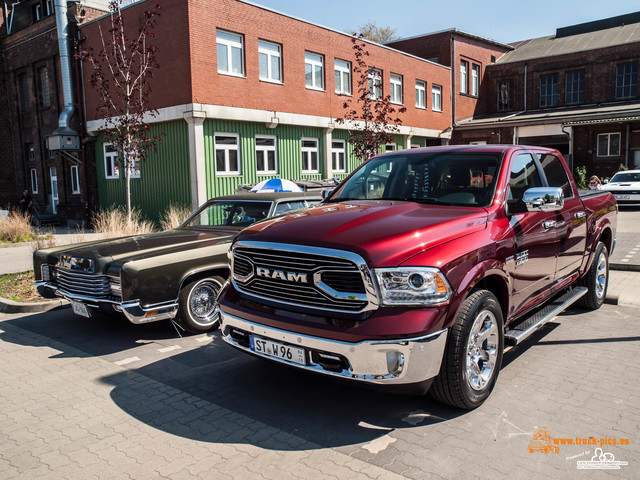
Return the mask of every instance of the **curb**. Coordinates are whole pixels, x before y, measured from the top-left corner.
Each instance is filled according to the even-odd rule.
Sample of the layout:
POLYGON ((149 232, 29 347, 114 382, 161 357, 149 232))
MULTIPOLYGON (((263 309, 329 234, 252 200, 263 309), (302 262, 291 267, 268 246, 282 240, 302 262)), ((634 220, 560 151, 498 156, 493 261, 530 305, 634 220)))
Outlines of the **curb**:
POLYGON ((0 312, 5 313, 39 313, 69 306, 69 302, 67 300, 61 299, 43 302, 17 302, 0 297, 0 312))

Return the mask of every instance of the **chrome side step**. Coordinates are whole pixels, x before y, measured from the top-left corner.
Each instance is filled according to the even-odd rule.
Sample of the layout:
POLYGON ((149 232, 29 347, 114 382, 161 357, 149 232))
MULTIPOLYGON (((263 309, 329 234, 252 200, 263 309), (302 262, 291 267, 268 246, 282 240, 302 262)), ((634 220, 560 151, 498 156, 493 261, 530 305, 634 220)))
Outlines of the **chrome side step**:
POLYGON ((506 345, 517 345, 559 314, 588 292, 587 287, 574 287, 545 305, 528 316, 521 319, 514 325, 509 325, 505 332, 504 339, 506 345))

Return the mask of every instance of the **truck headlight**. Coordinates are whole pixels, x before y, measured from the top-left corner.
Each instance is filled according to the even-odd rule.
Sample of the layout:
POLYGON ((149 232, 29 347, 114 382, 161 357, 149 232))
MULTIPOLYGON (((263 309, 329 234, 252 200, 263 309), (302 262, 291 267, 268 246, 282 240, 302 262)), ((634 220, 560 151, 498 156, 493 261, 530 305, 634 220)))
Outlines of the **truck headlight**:
POLYGON ((381 295, 381 303, 385 305, 439 305, 447 303, 451 297, 452 291, 446 278, 437 268, 427 267, 399 267, 374 269, 381 295))

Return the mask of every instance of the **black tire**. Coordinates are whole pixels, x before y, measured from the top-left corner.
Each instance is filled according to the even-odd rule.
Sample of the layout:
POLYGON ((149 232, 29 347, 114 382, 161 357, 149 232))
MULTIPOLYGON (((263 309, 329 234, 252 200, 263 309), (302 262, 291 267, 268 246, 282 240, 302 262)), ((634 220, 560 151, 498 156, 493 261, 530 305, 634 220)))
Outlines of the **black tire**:
POLYGON ((179 303, 178 314, 175 321, 188 332, 196 334, 206 332, 217 328, 219 321, 219 313, 217 300, 217 296, 225 283, 224 279, 218 276, 209 276, 193 280, 185 285, 181 290, 179 296, 179 303))
POLYGON ((585 276, 580 279, 579 285, 587 287, 588 292, 577 301, 577 305, 588 309, 595 310, 601 307, 605 299, 608 286, 609 274, 609 268, 608 251, 604 243, 598 242, 592 263, 585 276))
POLYGON ((477 289, 472 291, 464 301, 455 322, 449 331, 441 368, 430 389, 429 394, 439 402, 463 409, 473 409, 481 405, 489 396, 496 382, 502 362, 504 338, 502 310, 496 298, 490 291, 477 289), (479 332, 486 332, 486 338, 478 337, 479 332))

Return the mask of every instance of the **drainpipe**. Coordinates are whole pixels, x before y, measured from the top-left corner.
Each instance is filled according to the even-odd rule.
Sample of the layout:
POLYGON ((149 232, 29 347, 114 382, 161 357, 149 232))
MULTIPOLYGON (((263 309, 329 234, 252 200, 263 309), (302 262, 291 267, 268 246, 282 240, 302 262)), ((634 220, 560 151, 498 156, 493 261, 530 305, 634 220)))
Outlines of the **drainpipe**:
POLYGON ((456 119, 456 67, 456 58, 455 37, 453 34, 451 38, 452 46, 451 71, 451 88, 450 97, 452 109, 452 127, 457 126, 456 119))
POLYGON ((71 49, 69 35, 69 24, 67 16, 67 0, 55 0, 55 9, 60 61, 64 103, 64 109, 60 114, 58 123, 59 127, 54 133, 59 134, 78 134, 70 126, 70 120, 75 112, 72 82, 72 72, 71 49))
POLYGON ((573 171, 573 134, 572 136, 573 128, 569 126, 569 131, 566 131, 567 126, 563 124, 561 128, 562 132, 566 135, 567 135, 569 143, 569 151, 568 158, 566 159, 569 166, 570 171, 574 172, 573 171))

